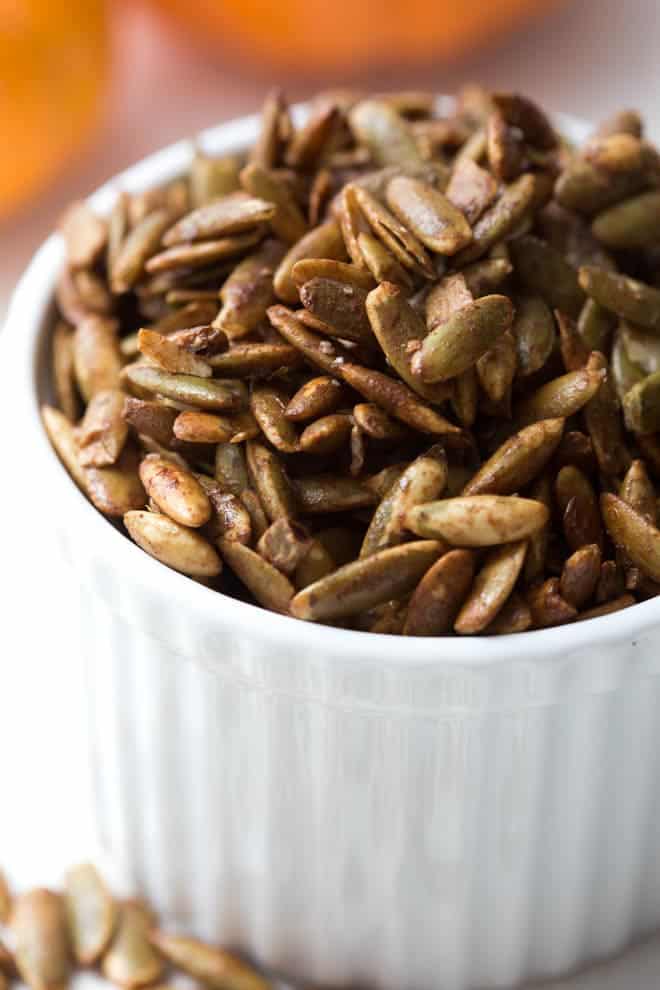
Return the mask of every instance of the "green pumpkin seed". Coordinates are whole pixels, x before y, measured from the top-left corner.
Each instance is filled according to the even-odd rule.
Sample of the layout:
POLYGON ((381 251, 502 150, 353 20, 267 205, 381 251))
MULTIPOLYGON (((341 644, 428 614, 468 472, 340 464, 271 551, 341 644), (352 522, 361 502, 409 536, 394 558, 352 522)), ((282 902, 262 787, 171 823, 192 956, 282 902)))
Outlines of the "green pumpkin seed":
POLYGON ((452 630, 454 620, 471 586, 474 573, 474 554, 467 550, 453 550, 440 557, 425 574, 417 586, 410 601, 403 630, 403 635, 424 636, 434 636, 445 635, 452 630))
POLYGON ((455 163, 445 194, 447 198, 465 217, 470 225, 474 225, 493 202, 497 194, 497 183, 490 173, 481 167, 469 157, 464 157, 455 163))
POLYGON ((101 467, 115 463, 120 456, 128 435, 128 426, 124 418, 125 395, 117 389, 96 393, 88 405, 77 433, 79 449, 79 462, 84 467, 94 466, 101 467))
POLYGON ((657 526, 657 518, 658 506, 654 487, 650 479, 645 464, 641 459, 633 461, 624 478, 619 493, 620 497, 653 525, 657 526))
POLYGON ((219 293, 223 306, 213 322, 213 326, 223 330, 231 340, 248 335, 264 318, 268 308, 275 300, 274 274, 284 255, 284 247, 274 240, 266 240, 257 251, 239 263, 224 283, 219 293))
MULTIPOLYGON (((201 534, 178 523, 166 515, 144 510, 127 511, 122 520, 132 540, 143 550, 167 566, 193 577, 213 577, 221 573, 222 563, 215 550, 201 534)), ((130 971, 130 960, 124 960, 124 941, 132 942, 133 936, 125 928, 132 928, 134 923, 145 936, 150 923, 134 920, 136 912, 129 908, 127 919, 125 906, 121 913, 119 928, 110 951, 104 960, 104 975, 123 986, 142 985, 125 982, 118 976, 123 970, 130 971)), ((149 976, 144 979, 146 983, 154 982, 160 974, 160 970, 148 963, 145 967, 149 976)))
POLYGON ((155 454, 148 454, 140 464, 140 478, 149 497, 158 506, 159 510, 182 525, 198 528, 208 521, 211 515, 211 505, 206 494, 192 473, 183 469, 176 464, 155 454))
POLYGON ((554 193, 558 202, 567 209, 591 216, 639 192, 643 185, 644 179, 641 172, 624 173, 614 174, 598 168, 584 158, 575 157, 559 176, 556 182, 554 193))
POLYGON ((371 506, 379 499, 376 493, 360 480, 331 474, 305 477, 294 481, 296 497, 302 514, 319 515, 334 512, 343 512, 371 506))
POLYGON ((660 531, 643 516, 629 505, 624 500, 613 494, 606 493, 601 496, 600 504, 604 522, 611 540, 649 577, 655 581, 660 581, 660 531))
POLYGON ((239 496, 249 485, 245 451, 242 447, 229 443, 219 443, 216 449, 214 472, 216 479, 224 490, 239 496))
POLYGON ((340 449, 346 445, 350 436, 353 424, 350 414, 345 413, 334 413, 320 418, 307 426, 301 435, 299 443, 300 449, 307 453, 318 454, 328 454, 340 449))
POLYGON ((626 426, 631 431, 637 433, 653 433, 660 430, 660 371, 644 378, 630 389, 623 398, 623 408, 626 426))
POLYGON ((197 150, 191 163, 189 176, 190 200, 193 208, 197 208, 205 205, 215 199, 233 192, 239 189, 240 158, 230 155, 214 157, 197 150))
POLYGON ((428 278, 433 278, 435 274, 431 261, 421 241, 405 226, 365 188, 355 185, 355 197, 357 204, 368 222, 373 232, 384 244, 403 266, 428 278))
POLYGON ((299 449, 298 435, 291 421, 285 416, 285 412, 289 397, 281 390, 271 386, 262 385, 253 387, 250 399, 251 410, 259 426, 266 437, 275 448, 285 453, 293 453, 299 449))
POLYGON ((531 175, 525 174, 504 188, 500 196, 473 226, 473 242, 455 257, 455 264, 461 268, 468 263, 478 260, 497 243, 508 238, 518 227, 532 206, 537 190, 536 179, 531 175))
POLYGON ((579 284, 576 271, 568 264, 557 250, 538 238, 530 236, 524 236, 511 242, 510 249, 515 269, 528 291, 540 295, 552 308, 556 308, 576 319, 579 314, 585 298, 579 284))
POLYGON ((639 281, 620 274, 601 270, 591 266, 585 266, 580 269, 579 278, 581 286, 588 295, 606 309, 642 327, 655 332, 660 332, 660 290, 639 281))
POLYGON ((507 440, 477 472, 470 480, 463 490, 463 496, 489 494, 509 495, 522 489, 539 475, 555 452, 560 442, 564 426, 564 418, 542 420, 524 428, 507 440))
POLYGON ((297 262, 304 259, 315 258, 342 260, 347 256, 342 235, 339 225, 334 219, 330 219, 318 227, 311 230, 292 246, 280 263, 275 272, 274 281, 275 293, 279 299, 292 304, 297 303, 299 298, 298 289, 292 275, 293 269, 297 262))
POLYGON ((295 200, 290 189, 272 170, 268 170, 255 163, 249 163, 240 173, 240 183, 248 193, 274 204, 276 209, 270 221, 271 227, 278 238, 286 243, 295 243, 307 232, 307 225, 301 209, 295 200))
POLYGON ((496 294, 475 300, 455 313, 426 337, 420 350, 416 352, 412 362, 413 370, 418 372, 425 381, 430 382, 448 380, 469 368, 494 344, 495 340, 511 327, 514 314, 513 308, 508 298, 496 294))
POLYGON ((432 287, 426 298, 425 306, 426 324, 429 332, 434 330, 449 319, 454 313, 473 302, 473 295, 468 287, 463 273, 456 273, 445 276, 436 285, 432 287))
POLYGON ((512 331, 516 342, 518 374, 523 377, 533 374, 543 367, 554 350, 556 339, 555 323, 550 309, 541 297, 525 295, 517 298, 512 331))
POLYGON ((65 241, 68 263, 75 269, 88 268, 96 262, 106 246, 108 230, 106 222, 95 214, 91 208, 84 202, 77 202, 70 206, 60 220, 59 229, 65 241))
POLYGON ((168 398, 203 409, 236 411, 245 406, 247 401, 247 390, 244 383, 230 379, 226 380, 208 379, 185 374, 171 374, 156 368, 143 365, 133 365, 126 368, 124 373, 129 384, 153 393, 157 393, 168 398))
POLYGON ((242 253, 259 242, 263 236, 263 227, 257 229, 227 237, 195 243, 176 244, 150 257, 144 267, 149 274, 157 274, 173 270, 202 268, 242 253))
POLYGON ((236 575, 245 585, 260 605, 270 610, 286 614, 295 589, 286 577, 270 563, 257 553, 238 541, 224 538, 218 542, 223 557, 236 575))
POLYGON ((472 232, 470 226, 462 212, 455 207, 448 198, 432 186, 417 179, 405 176, 397 176, 390 181, 386 190, 386 202, 396 216, 427 248, 443 255, 453 255, 468 244, 472 238, 472 232))
POLYGON ((146 262, 159 247, 162 237, 173 219, 167 210, 159 209, 144 217, 124 239, 117 251, 110 273, 110 284, 114 292, 123 293, 132 288, 142 275, 146 262))
POLYGON ((605 370, 588 365, 584 368, 568 373, 545 384, 517 407, 516 420, 519 425, 526 425, 543 419, 568 418, 584 407, 595 395, 606 376, 605 370))
POLYGON ((484 630, 496 617, 511 593, 523 567, 527 546, 527 542, 523 540, 496 548, 490 551, 475 578, 471 590, 462 606, 454 624, 455 631, 461 635, 478 633, 484 630))
POLYGON ((276 205, 242 191, 236 191, 197 208, 183 217, 167 230, 162 239, 162 243, 167 247, 186 242, 213 239, 241 233, 271 220, 276 211, 276 205))
POLYGON ((380 100, 362 100, 350 111, 349 120, 351 128, 359 143, 367 147, 375 163, 379 165, 422 165, 422 159, 412 132, 406 122, 390 103, 380 100))
POLYGON ((289 401, 285 410, 285 416, 295 422, 299 422, 319 418, 332 412, 341 404, 344 393, 341 383, 335 379, 328 376, 320 376, 306 381, 289 401))
POLYGON ((513 272, 513 267, 507 257, 489 257, 468 265, 463 268, 461 273, 464 279, 467 288, 474 298, 492 294, 507 278, 513 272))
POLYGON ((588 297, 583 306, 578 319, 578 332, 589 349, 603 352, 607 351, 612 334, 616 326, 616 320, 615 316, 592 299, 588 297))
POLYGON ((355 251, 361 256, 366 267, 377 282, 389 281, 409 291, 412 286, 412 278, 406 270, 377 238, 370 232, 362 231, 357 236, 355 251))
POLYGON ((652 191, 643 193, 616 205, 599 214, 593 222, 592 229, 597 239, 608 247, 617 250, 630 250, 644 248, 658 243, 660 239, 660 192, 652 191))
POLYGON ((368 344, 373 343, 373 336, 365 305, 368 294, 366 289, 327 278, 316 277, 303 284, 300 290, 300 298, 305 308, 328 327, 328 331, 339 338, 368 344))
MULTIPOLYGON (((252 485, 257 492, 264 510, 271 522, 281 517, 293 517, 297 515, 296 495, 278 457, 263 445, 255 442, 248 442, 247 447, 247 460, 248 470, 252 485)), ((218 476, 216 460, 216 477, 218 476)))

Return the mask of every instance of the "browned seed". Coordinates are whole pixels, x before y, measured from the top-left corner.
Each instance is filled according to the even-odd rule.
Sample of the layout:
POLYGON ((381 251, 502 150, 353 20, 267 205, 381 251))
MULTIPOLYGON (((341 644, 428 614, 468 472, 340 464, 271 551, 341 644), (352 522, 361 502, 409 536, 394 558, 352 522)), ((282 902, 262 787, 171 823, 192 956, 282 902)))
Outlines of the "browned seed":
POLYGON ((586 473, 593 473, 597 468, 597 463, 594 454, 591 439, 580 431, 570 431, 564 434, 556 452, 555 462, 558 468, 571 464, 579 468, 586 473))
POLYGON ((344 395, 344 390, 340 382, 328 376, 319 376, 306 381, 289 401, 285 410, 285 416, 295 422, 304 421, 324 416, 334 411, 342 402, 344 395))
POLYGON ((291 612, 295 617, 312 621, 350 616, 411 591, 442 551, 441 544, 429 539, 405 544, 380 551, 368 557, 347 564, 296 594, 290 605, 291 612))
POLYGON ((561 573, 559 589, 562 598, 579 610, 584 608, 595 594, 601 571, 601 550, 597 544, 590 544, 582 547, 575 551, 565 562, 561 573))
MULTIPOLYGON (((8 882, 2 870, 0 868, 0 925, 4 925, 8 923, 10 917, 12 904, 12 898, 8 882)), ((0 956, 0 968, 3 968, 1 954, 0 956)))
POLYGON ((523 572, 523 580, 527 584, 541 577, 545 571, 550 531, 550 513, 553 504, 552 493, 552 486, 548 475, 540 475, 529 490, 529 497, 534 499, 544 505, 548 511, 548 520, 545 525, 540 528, 528 538, 528 549, 523 572))
POLYGON ((360 403, 353 407, 353 416, 356 423, 363 432, 374 439, 386 441, 396 441, 404 438, 407 434, 406 428, 391 418, 379 407, 372 403, 360 403))
POLYGON ((42 421, 49 439, 59 458, 74 481, 82 491, 86 490, 87 481, 85 472, 79 461, 78 447, 73 425, 69 419, 59 410, 44 404, 41 408, 42 421))
POLYGON ((649 577, 655 581, 660 581, 660 531, 642 515, 621 498, 613 494, 607 493, 601 496, 600 502, 605 526, 612 541, 649 577))
POLYGON ((144 217, 123 240, 117 251, 110 273, 110 284, 113 292, 122 293, 131 289, 142 275, 147 261, 158 248, 163 234, 167 229, 173 216, 165 209, 158 209, 144 217))
POLYGON ((150 329, 165 335, 174 335, 180 331, 192 331, 199 327, 206 326, 216 313, 216 304, 209 301, 198 301, 189 303, 165 315, 150 325, 150 329))
POLYGON ((153 454, 149 454, 140 463, 140 478, 148 495, 166 515, 185 526, 198 527, 207 522, 211 515, 211 507, 208 497, 192 473, 181 468, 177 464, 153 454))
POLYGON ((376 497, 376 501, 383 498, 408 465, 406 462, 400 462, 387 466, 375 474, 365 478, 363 483, 376 497))
POLYGON ((561 439, 565 420, 559 418, 543 420, 525 427, 504 443, 481 468, 477 471, 464 488, 463 495, 495 494, 508 495, 522 489, 539 475, 556 450, 561 439))
POLYGON ((568 545, 574 551, 585 545, 595 543, 602 548, 603 536, 597 496, 589 479, 577 468, 569 465, 564 467, 559 471, 555 484, 555 494, 558 506, 563 517, 564 532, 568 545))
POLYGON ((328 333, 344 340, 351 340, 368 344, 373 342, 373 336, 365 305, 368 293, 363 288, 326 278, 314 277, 300 287, 300 298, 305 308, 326 325, 328 333))
POLYGON ((124 372, 125 377, 129 384, 150 393, 157 393, 167 398, 192 406, 210 410, 224 410, 235 411, 246 405, 247 391, 244 383, 234 380, 210 379, 189 375, 167 373, 158 368, 138 364, 127 366, 124 372))
POLYGON ((277 331, 311 363, 317 366, 328 375, 336 377, 340 372, 342 364, 352 359, 351 352, 342 346, 339 342, 328 340, 307 329, 286 306, 271 306, 268 312, 270 321, 277 331))
POLYGON ((261 114, 261 127, 259 135, 249 154, 249 161, 256 163, 265 168, 270 168, 278 163, 282 144, 281 123, 282 114, 286 114, 286 108, 282 94, 280 90, 273 90, 266 95, 261 114))
POLYGON ((236 191, 197 208, 182 218, 167 230, 162 239, 163 244, 168 247, 181 243, 223 237, 244 232, 272 219, 276 209, 275 205, 243 191, 236 191))
POLYGON ((487 170, 482 168, 474 161, 467 156, 455 162, 446 191, 447 199, 459 210, 464 214, 469 224, 474 225, 485 211, 493 202, 497 193, 497 183, 487 170))
POLYGON ((549 512, 545 505, 535 500, 511 496, 491 495, 478 495, 450 498, 412 507, 406 514, 405 525, 418 535, 436 539, 444 539, 454 546, 466 547, 499 545, 525 539, 545 525, 549 518, 549 512))
MULTIPOLYGON (((172 965, 213 990, 270 990, 271 984, 252 967, 238 957, 226 951, 192 938, 169 934, 159 930, 151 932, 151 942, 162 956, 172 965)), ((250 559, 258 556, 249 550, 245 555, 237 548, 233 548, 238 550, 237 559, 250 559)))
POLYGON ((426 325, 429 332, 443 324, 457 311, 472 303, 474 297, 467 286, 464 275, 460 273, 455 273, 446 276, 432 287, 426 298, 425 305, 426 325))
POLYGON ((410 388, 394 379, 382 373, 350 363, 345 362, 336 369, 344 380, 368 400, 381 407, 391 415, 421 432, 448 437, 452 435, 459 439, 462 435, 462 431, 420 400, 410 388))
POLYGON ((312 171, 324 158, 331 145, 332 140, 341 122, 341 115, 338 107, 328 103, 319 107, 310 117, 305 124, 296 131, 287 149, 285 157, 286 162, 290 167, 304 171, 312 171))
POLYGON ((428 278, 434 278, 435 271, 426 250, 420 240, 405 226, 373 195, 366 188, 355 186, 355 198, 357 203, 373 232, 385 245, 403 266, 428 278))
POLYGON ((280 518, 271 524, 267 530, 261 536, 257 545, 257 551, 276 568, 283 573, 289 576, 296 571, 310 549, 311 543, 310 535, 306 528, 296 521, 284 518, 280 518))
POLYGON ((535 103, 519 94, 507 92, 492 93, 492 99, 507 122, 521 131, 526 141, 533 146, 545 150, 553 149, 557 144, 557 136, 547 116, 535 103))
POLYGON ((84 487, 90 499, 99 511, 111 517, 120 517, 131 510, 140 508, 145 504, 146 496, 139 475, 139 456, 135 447, 126 443, 120 456, 114 464, 102 467, 91 466, 83 468, 85 483, 84 487))
POLYGON ((574 371, 584 367, 589 359, 590 351, 577 329, 576 321, 559 310, 555 310, 555 316, 559 332, 559 339, 562 358, 566 371, 574 371))
POLYGON ((257 492, 265 512, 271 522, 281 517, 293 517, 297 515, 297 507, 296 494, 277 455, 261 444, 251 440, 246 446, 248 471, 252 482, 252 486, 257 492))
POLYGON ((74 341, 74 331, 72 327, 61 319, 57 323, 53 332, 52 347, 53 382, 58 405, 64 413, 72 422, 78 418, 79 404, 75 383, 73 339, 74 341))
POLYGON ((90 267, 96 262, 106 246, 107 236, 107 225, 105 221, 96 215, 92 209, 84 202, 76 202, 69 207, 60 220, 59 228, 65 242, 68 264, 74 269, 90 267))
POLYGON ((428 248, 442 255, 452 255, 468 244, 472 237, 471 228, 463 213, 453 205, 449 199, 429 184, 411 177, 400 175, 391 179, 386 188, 386 200, 390 208, 402 223, 428 248))
POLYGON ((487 397, 494 403, 499 404, 509 415, 511 400, 511 390, 517 367, 517 354, 516 341, 511 331, 505 331, 494 343, 476 362, 476 371, 480 385, 487 397))
MULTIPOLYGON (((354 264, 361 269, 368 269, 373 273, 372 265, 367 263, 367 258, 363 255, 360 238, 365 234, 372 238, 371 229, 358 203, 356 193, 357 186, 348 183, 340 193, 337 214, 345 249, 354 264)), ((379 267, 383 266, 383 256, 377 253, 376 257, 379 267)), ((386 251, 386 262, 391 256, 383 246, 383 250, 386 251)), ((380 244, 376 237, 372 239, 376 244, 380 244)))
POLYGON ((503 189, 499 197, 477 222, 473 228, 473 240, 455 259, 456 266, 460 267, 481 257, 494 245, 512 234, 526 215, 533 203, 537 188, 535 177, 529 174, 524 174, 503 189))
POLYGON ((385 246, 369 231, 358 232, 355 251, 362 257, 364 263, 376 282, 386 281, 394 283, 409 291, 412 286, 412 279, 410 275, 385 246))
POLYGON ((124 418, 124 407, 125 395, 117 389, 97 392, 88 404, 82 421, 77 431, 80 464, 85 467, 91 466, 102 467, 115 463, 120 455, 127 437, 128 425, 124 418))
POLYGON ((117 387, 122 363, 118 343, 117 324, 114 320, 98 316, 88 316, 77 324, 73 338, 73 360, 77 385, 85 401, 89 402, 96 393, 117 387))
POLYGON ((250 519, 251 531, 254 539, 258 540, 268 527, 268 521, 258 496, 255 492, 250 489, 246 489, 241 492, 239 497, 241 502, 247 511, 250 519))
POLYGON ((595 618, 621 610, 635 604, 635 598, 630 594, 625 594, 607 602, 603 603, 583 612, 578 616, 576 621, 580 621, 595 618))
POLYGON ((444 381, 461 373, 474 364, 512 324, 514 313, 512 305, 507 297, 500 295, 491 295, 475 300, 457 311, 444 322, 436 327, 424 340, 421 348, 413 357, 413 370, 419 373, 426 382, 444 381))
POLYGON ((241 184, 248 193, 274 204, 277 209, 269 222, 276 236, 286 243, 294 243, 304 235, 307 229, 305 218, 288 185, 273 171, 251 162, 240 173, 241 184))
POLYGON ((296 479, 294 483, 296 496, 302 514, 314 515, 355 510, 373 505, 378 499, 377 493, 361 481, 350 477, 345 477, 333 474, 310 476, 296 479))
POLYGON ((584 408, 585 422, 600 469, 607 475, 616 476, 626 471, 630 463, 630 456, 625 443, 622 415, 618 399, 608 364, 603 355, 595 351, 590 360, 590 368, 605 371, 605 377, 595 394, 584 408))
POLYGON ((146 435, 153 438, 160 444, 166 447, 171 444, 173 437, 173 426, 177 416, 177 411, 164 405, 160 402, 140 400, 129 396, 124 396, 123 415, 127 423, 134 427, 137 433, 146 435))
POLYGON ((274 302, 275 296, 273 282, 275 271, 284 256, 284 247, 277 241, 270 239, 265 241, 257 250, 239 263, 234 269, 224 283, 219 293, 223 306, 212 324, 222 330, 232 339, 246 336, 264 319, 268 307, 274 302))
POLYGON ((606 376, 606 372, 602 369, 588 365, 585 368, 568 373, 545 384, 519 405, 516 410, 516 420, 521 426, 544 419, 572 416, 586 405, 595 395, 606 376))
POLYGON ((145 270, 152 274, 183 268, 201 268, 241 253, 255 245, 263 237, 263 227, 258 229, 218 239, 193 243, 176 244, 150 257, 145 264, 145 270))
POLYGON ((223 331, 211 326, 199 325, 177 330, 167 335, 168 339, 193 354, 206 358, 214 357, 226 350, 228 346, 228 340, 223 331))
POLYGON ((318 538, 311 538, 308 550, 298 566, 293 576, 293 583, 298 591, 326 576, 336 568, 336 562, 318 538))
POLYGON ((549 578, 545 582, 530 589, 527 595, 527 600, 532 616, 533 626, 543 628, 559 625, 573 621, 577 615, 577 611, 573 605, 563 599, 560 593, 559 578, 549 578))
POLYGON ((285 410, 288 402, 289 396, 280 389, 273 386, 262 385, 253 387, 250 402, 252 412, 259 426, 268 440, 279 450, 285 453, 293 453, 299 449, 299 440, 295 428, 285 415, 285 410))
POLYGON ((304 430, 300 437, 299 444, 300 449, 306 453, 321 454, 331 453, 346 445, 353 426, 350 414, 344 413, 334 413, 321 418, 309 424, 304 430))
POLYGON ((346 256, 343 238, 338 224, 335 219, 331 219, 311 230, 292 246, 280 263, 276 270, 274 277, 274 286, 277 297, 288 303, 296 303, 298 299, 298 289, 292 275, 292 270, 298 261, 309 258, 318 258, 344 260, 346 256))
POLYGON ((509 246, 516 271, 528 292, 540 295, 551 307, 558 309, 572 317, 577 318, 584 302, 584 293, 578 281, 577 272, 566 260, 561 252, 546 241, 532 235, 526 235, 511 241, 509 246))
POLYGON ((447 460, 443 448, 436 445, 414 460, 396 479, 381 500, 373 515, 360 550, 360 558, 366 557, 384 548, 402 543, 406 538, 406 515, 414 506, 426 503, 441 496, 446 486, 448 474, 447 460))
POLYGON ((453 550, 444 554, 430 567, 417 586, 410 601, 403 630, 403 635, 422 636, 436 636, 448 634, 452 629, 454 620, 471 586, 474 573, 474 554, 468 550, 453 550))
POLYGON ((164 564, 184 574, 194 577, 213 577, 221 572, 222 564, 218 555, 209 542, 196 530, 181 525, 166 515, 151 511, 142 510, 127 512, 122 519, 130 536, 141 549, 164 564))
POLYGON ((89 863, 83 863, 68 870, 65 875, 64 901, 74 957, 80 966, 89 966, 97 962, 107 947, 113 935, 117 914, 115 903, 107 887, 95 867, 89 863))
POLYGON ((229 350, 210 359, 209 363, 216 373, 229 377, 266 377, 281 369, 298 367, 302 362, 299 351, 290 345, 279 343, 244 342, 236 344, 229 350))
POLYGON ((287 578, 268 561, 245 545, 235 540, 221 539, 219 545, 223 557, 236 575, 247 587, 259 604, 273 611, 286 613, 295 590, 287 578))
POLYGON ((360 144, 368 148, 375 163, 379 165, 397 165, 422 164, 422 159, 409 125, 390 103, 380 100, 370 99, 361 101, 350 111, 349 118, 351 128, 360 144))
POLYGON ((338 283, 369 291, 376 286, 373 277, 367 272, 353 264, 333 259, 317 258, 308 258, 297 261, 292 270, 292 276, 297 285, 301 288, 304 284, 316 278, 321 279, 328 279, 338 283))
POLYGON ((620 497, 626 502, 650 523, 655 527, 657 523, 657 501, 654 487, 649 477, 644 461, 636 458, 632 463, 625 476, 621 485, 619 493, 620 497))
POLYGON ((235 191, 239 188, 240 161, 238 157, 229 155, 216 157, 206 154, 197 148, 189 171, 190 203, 191 207, 199 207, 219 197, 235 191))
POLYGON ((622 568, 616 560, 607 560, 602 563, 599 579, 596 590, 596 603, 602 603, 614 599, 623 594, 625 590, 625 582, 624 573, 622 568))
MULTIPOLYGON (((149 933, 153 923, 153 915, 142 901, 132 900, 123 902, 120 907, 117 927, 109 949, 103 958, 102 967, 103 975, 110 981, 127 990, 134 990, 155 983, 163 973, 164 967, 161 956, 153 947, 149 939, 149 933)), ((155 519, 164 518, 145 513, 155 519)))
POLYGON ((229 492, 223 491, 222 486, 216 480, 205 475, 196 475, 197 480, 207 495, 212 507, 213 512, 209 525, 209 533, 216 539, 232 540, 249 545, 252 538, 252 517, 249 510, 242 500, 242 493, 241 498, 229 492))
POLYGON ((468 368, 454 379, 451 400, 452 407, 456 415, 463 426, 468 428, 472 426, 476 420, 479 395, 479 383, 475 368, 468 368))
POLYGON ((138 331, 138 346, 141 353, 165 371, 193 375, 202 378, 211 378, 212 372, 210 364, 202 358, 190 352, 175 341, 152 330, 144 328, 138 331))
POLYGON ((454 630, 461 635, 480 633, 493 621, 511 593, 522 569, 527 549, 527 542, 523 540, 496 548, 489 552, 454 623, 454 630))
POLYGON ((410 388, 429 402, 441 402, 447 397, 448 391, 445 385, 428 385, 412 369, 412 358, 416 348, 420 346, 426 332, 424 322, 404 297, 400 287, 392 283, 384 282, 369 293, 366 299, 366 311, 371 328, 389 363, 410 388))
POLYGON ((489 115, 486 126, 487 153, 489 165, 493 175, 502 182, 511 181, 520 175, 525 162, 525 147, 521 136, 517 130, 509 126, 502 113, 496 110, 489 115))
POLYGON ((38 888, 18 896, 14 901, 11 919, 11 927, 14 939, 14 959, 21 979, 33 990, 63 990, 68 986, 70 973, 69 940, 63 903, 59 895, 49 890, 38 888))
POLYGON ((187 410, 179 413, 174 423, 173 431, 176 438, 185 442, 213 444, 229 442, 237 443, 244 439, 252 439, 259 434, 259 428, 253 416, 247 410, 232 417, 226 417, 195 410, 187 410))
POLYGON ((216 448, 214 471, 216 479, 224 489, 239 496, 248 486, 248 473, 244 449, 240 445, 228 443, 220 443, 216 448))
POLYGON ((77 295, 83 307, 89 311, 108 316, 113 310, 113 301, 112 296, 104 280, 93 271, 85 269, 73 272, 72 277, 77 295))
POLYGON ((351 430, 349 443, 350 457, 349 473, 353 477, 357 477, 361 475, 364 468, 367 453, 366 446, 365 435, 357 423, 353 422, 351 430))
POLYGON ((326 168, 320 168, 313 180, 309 195, 308 212, 309 222, 310 226, 317 226, 322 220, 324 215, 327 202, 332 194, 333 182, 333 177, 331 172, 326 168))
POLYGON ((530 608, 520 594, 514 591, 494 619, 484 631, 489 635, 508 635, 526 631, 532 626, 532 616, 530 608))

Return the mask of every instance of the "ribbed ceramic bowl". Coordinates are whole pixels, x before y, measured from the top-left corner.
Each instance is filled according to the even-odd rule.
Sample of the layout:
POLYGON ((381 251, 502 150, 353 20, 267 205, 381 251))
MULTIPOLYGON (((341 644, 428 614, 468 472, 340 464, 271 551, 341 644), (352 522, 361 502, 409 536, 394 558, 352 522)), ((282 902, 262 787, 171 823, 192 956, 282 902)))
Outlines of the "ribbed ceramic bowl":
MULTIPOLYGON (((224 597, 158 564, 118 532, 78 493, 48 444, 37 413, 39 400, 47 394, 47 350, 54 284, 64 256, 58 236, 43 244, 14 292, 6 332, 23 428, 71 568, 70 580, 80 587, 97 820, 102 844, 114 862, 171 922, 243 949, 279 972, 307 982, 416 990, 508 987, 531 977, 559 974, 595 957, 613 952, 660 921, 660 599, 581 624, 501 638, 410 640, 309 625, 224 597)), ((91 197, 94 207, 105 213, 120 188, 138 190, 170 178, 185 167, 192 150, 179 143, 135 166, 91 197)), ((237 151, 253 139, 258 123, 252 117, 205 132, 203 145, 216 152, 237 151)), ((562 122, 575 137, 584 128, 562 122)))

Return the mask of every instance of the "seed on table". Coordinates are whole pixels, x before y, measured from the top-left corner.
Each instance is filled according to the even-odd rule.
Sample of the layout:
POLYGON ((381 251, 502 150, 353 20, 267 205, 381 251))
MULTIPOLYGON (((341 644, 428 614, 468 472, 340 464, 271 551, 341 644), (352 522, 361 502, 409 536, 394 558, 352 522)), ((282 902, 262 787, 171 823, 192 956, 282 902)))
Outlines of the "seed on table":
POLYGON ((161 977, 164 969, 162 958, 154 949, 149 940, 149 933, 154 921, 151 911, 140 901, 134 900, 121 902, 116 930, 109 948, 102 961, 101 967, 103 975, 110 981, 127 990, 136 990, 154 983, 161 977))
POLYGON ((454 546, 465 547, 493 546, 525 539, 545 525, 549 518, 549 512, 545 505, 535 500, 512 496, 490 495, 473 495, 446 499, 412 507, 406 514, 405 525, 419 536, 445 540, 454 546))
POLYGON ((14 941, 14 958, 19 975, 31 990, 63 990, 68 986, 70 973, 70 945, 63 902, 59 895, 49 890, 37 888, 19 896, 14 901, 10 923, 14 941))
POLYGON ((71 868, 66 872, 64 880, 64 901, 74 957, 80 966, 87 966, 95 964, 105 951, 113 935, 117 914, 115 902, 99 873, 91 863, 85 863, 71 868))
POLYGON ((252 967, 238 957, 228 952, 195 939, 166 933, 159 930, 151 931, 151 942, 162 956, 172 965, 213 990, 270 990, 271 984, 252 967))
POLYGON ((222 571, 222 563, 217 553, 210 543, 195 530, 182 526, 168 516, 144 510, 128 511, 122 519, 130 536, 141 549, 169 567, 193 577, 214 577, 222 571))

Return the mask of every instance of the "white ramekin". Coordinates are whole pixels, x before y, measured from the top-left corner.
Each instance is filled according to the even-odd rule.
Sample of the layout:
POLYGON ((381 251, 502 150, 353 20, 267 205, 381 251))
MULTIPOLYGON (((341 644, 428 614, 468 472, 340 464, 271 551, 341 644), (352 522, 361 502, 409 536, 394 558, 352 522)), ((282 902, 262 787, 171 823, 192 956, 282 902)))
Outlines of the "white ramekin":
MULTIPOLYGON (((77 491, 49 446, 38 416, 38 399, 47 394, 46 346, 55 280, 63 259, 63 246, 55 235, 41 247, 15 290, 4 337, 18 394, 13 398, 41 484, 48 489, 64 552, 80 591, 98 828, 105 851, 167 918, 199 934, 238 946, 277 971, 308 982, 416 990, 508 987, 530 977, 555 975, 619 948, 660 922, 660 599, 586 623, 503 638, 413 640, 307 625, 219 595, 158 564, 115 530, 77 491)), ((137 190, 172 177, 186 166, 191 148, 183 142, 156 154, 102 188, 91 200, 96 209, 107 211, 119 188, 137 190)), ((252 117, 204 133, 202 144, 216 152, 235 151, 254 138, 258 122, 252 117)))

